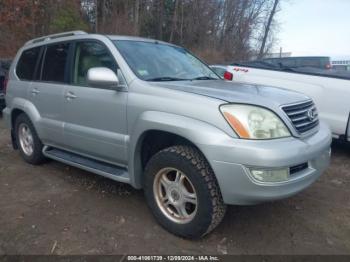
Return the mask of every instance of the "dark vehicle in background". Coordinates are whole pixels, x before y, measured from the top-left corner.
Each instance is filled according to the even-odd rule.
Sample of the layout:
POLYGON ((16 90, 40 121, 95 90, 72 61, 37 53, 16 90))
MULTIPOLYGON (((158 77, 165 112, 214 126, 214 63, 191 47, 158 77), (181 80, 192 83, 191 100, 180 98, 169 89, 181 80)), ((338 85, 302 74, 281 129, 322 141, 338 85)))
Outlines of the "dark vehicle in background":
POLYGON ((291 68, 296 68, 305 67, 323 69, 332 69, 330 57, 324 56, 306 56, 304 57, 295 57, 273 58, 267 58, 260 60, 263 62, 271 64, 277 66, 291 68))
POLYGON ((7 59, 0 59, 0 114, 5 107, 5 91, 7 74, 11 64, 11 60, 7 59))

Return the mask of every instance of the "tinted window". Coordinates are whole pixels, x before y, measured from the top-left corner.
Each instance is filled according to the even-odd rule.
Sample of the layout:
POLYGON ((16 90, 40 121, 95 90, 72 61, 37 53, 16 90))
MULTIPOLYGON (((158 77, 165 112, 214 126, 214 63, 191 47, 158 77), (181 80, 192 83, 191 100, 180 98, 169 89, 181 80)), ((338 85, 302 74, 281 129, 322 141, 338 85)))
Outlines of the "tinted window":
POLYGON ((40 47, 36 47, 38 48, 34 48, 24 51, 21 56, 18 62, 16 70, 17 76, 22 80, 32 80, 33 78, 34 73, 36 64, 40 51, 40 47))
POLYGON ((73 84, 87 86, 86 76, 89 69, 95 67, 106 67, 117 73, 117 65, 114 59, 103 44, 96 42, 79 42, 76 46, 73 75, 73 84))
POLYGON ((43 81, 54 82, 66 82, 65 74, 66 70, 67 57, 68 57, 69 44, 67 43, 59 43, 61 44, 51 45, 47 46, 47 48, 45 56, 42 78, 43 81))

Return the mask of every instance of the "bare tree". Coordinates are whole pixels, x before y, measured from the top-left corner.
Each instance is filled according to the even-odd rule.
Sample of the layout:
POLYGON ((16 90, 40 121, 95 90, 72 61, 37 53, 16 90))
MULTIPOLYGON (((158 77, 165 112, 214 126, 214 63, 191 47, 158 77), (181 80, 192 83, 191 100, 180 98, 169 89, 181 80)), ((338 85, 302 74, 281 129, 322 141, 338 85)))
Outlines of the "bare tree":
POLYGON ((264 35, 262 40, 260 49, 258 57, 260 59, 263 57, 265 50, 266 43, 271 27, 272 22, 274 17, 276 13, 277 7, 279 3, 279 0, 274 0, 273 6, 269 15, 267 23, 264 29, 264 35))
POLYGON ((170 35, 169 42, 173 42, 174 34, 177 28, 177 20, 179 4, 180 0, 175 0, 175 5, 173 17, 172 22, 171 32, 170 35))
POLYGON ((139 24, 140 8, 140 0, 135 0, 134 15, 134 32, 135 34, 139 34, 139 24))
POLYGON ((81 29, 101 33, 135 35, 163 40, 182 45, 191 50, 209 62, 230 62, 234 60, 243 60, 248 59, 258 54, 262 55, 270 49, 274 41, 275 25, 274 16, 278 9, 279 0, 126 0, 32 0, 28 1, 22 0, 0 0, 0 53, 13 55, 16 49, 25 41, 33 37, 59 31, 81 29), (10 38, 15 45, 7 45, 10 38))

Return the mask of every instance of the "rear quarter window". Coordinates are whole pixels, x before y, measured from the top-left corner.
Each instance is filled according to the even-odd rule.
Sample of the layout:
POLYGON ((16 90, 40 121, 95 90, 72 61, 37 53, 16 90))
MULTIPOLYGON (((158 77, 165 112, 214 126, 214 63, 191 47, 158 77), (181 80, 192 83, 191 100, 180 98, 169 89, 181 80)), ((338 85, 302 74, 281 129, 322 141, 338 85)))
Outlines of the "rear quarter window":
POLYGON ((34 73, 38 57, 39 57, 40 51, 40 47, 36 47, 36 48, 29 49, 24 51, 21 56, 17 64, 16 71, 16 73, 19 79, 24 80, 29 80, 29 81, 33 80, 34 73))

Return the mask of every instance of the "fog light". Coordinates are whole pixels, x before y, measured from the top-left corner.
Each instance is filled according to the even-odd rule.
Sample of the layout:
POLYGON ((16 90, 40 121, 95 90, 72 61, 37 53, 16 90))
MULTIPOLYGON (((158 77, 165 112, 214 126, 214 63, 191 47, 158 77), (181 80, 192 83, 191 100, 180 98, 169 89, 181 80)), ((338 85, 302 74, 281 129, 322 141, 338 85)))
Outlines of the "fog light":
POLYGON ((288 180, 289 176, 289 168, 285 168, 281 169, 274 169, 270 170, 262 169, 250 169, 250 172, 255 179, 262 182, 280 182, 288 180))

